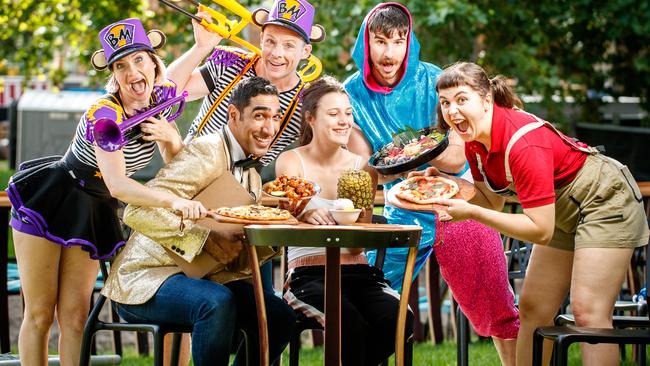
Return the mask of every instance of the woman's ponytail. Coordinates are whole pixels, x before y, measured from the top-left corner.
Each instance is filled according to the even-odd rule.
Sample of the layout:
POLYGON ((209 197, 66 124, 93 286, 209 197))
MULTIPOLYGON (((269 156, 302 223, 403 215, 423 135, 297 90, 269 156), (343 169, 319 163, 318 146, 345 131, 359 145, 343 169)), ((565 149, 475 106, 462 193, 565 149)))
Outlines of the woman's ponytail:
POLYGON ((510 108, 523 108, 523 104, 521 100, 514 92, 510 86, 509 86, 505 77, 501 75, 498 75, 489 80, 490 84, 490 88, 494 99, 494 103, 501 107, 510 108))

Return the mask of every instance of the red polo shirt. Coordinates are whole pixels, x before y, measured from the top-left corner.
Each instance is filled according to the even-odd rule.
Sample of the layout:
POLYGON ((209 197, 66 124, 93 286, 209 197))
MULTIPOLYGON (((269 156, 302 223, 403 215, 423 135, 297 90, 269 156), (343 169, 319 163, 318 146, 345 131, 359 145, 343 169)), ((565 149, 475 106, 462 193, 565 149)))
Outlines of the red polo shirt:
MULTIPOLYGON (((549 127, 543 126, 529 132, 520 138, 513 146, 510 151, 509 161, 512 177, 517 194, 523 208, 533 208, 555 203, 555 194, 554 190, 562 187, 573 180, 579 170, 584 164, 587 154, 570 147, 560 136, 549 127)), ((504 162, 506 149, 512 135, 520 128, 525 125, 536 121, 534 117, 521 111, 500 107, 494 104, 491 132, 491 147, 488 152, 484 145, 476 141, 466 143, 465 150, 474 180, 483 181, 483 177, 478 169, 476 154, 480 156, 484 171, 491 187, 495 189, 505 188, 508 184, 505 175, 505 167, 504 162)))

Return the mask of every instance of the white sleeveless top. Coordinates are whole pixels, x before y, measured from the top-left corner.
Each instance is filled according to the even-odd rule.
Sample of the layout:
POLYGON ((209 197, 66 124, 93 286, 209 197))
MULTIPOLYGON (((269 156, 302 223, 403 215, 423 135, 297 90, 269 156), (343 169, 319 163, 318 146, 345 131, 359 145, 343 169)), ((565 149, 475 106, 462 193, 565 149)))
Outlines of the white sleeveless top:
MULTIPOLYGON (((324 256, 326 252, 325 248, 311 247, 288 247, 288 263, 298 258, 312 256, 324 256)), ((329 209, 333 208, 333 204, 334 200, 323 198, 316 196, 309 201, 304 210, 306 211, 311 209, 322 208, 329 209)), ((303 173, 303 178, 310 179, 307 173, 307 170, 302 157, 299 152, 295 150, 290 150, 298 156, 300 161, 303 173)), ((361 163, 361 158, 359 155, 355 162, 353 169, 357 170, 360 169, 361 163)), ((340 254, 349 254, 348 249, 342 249, 340 254)))

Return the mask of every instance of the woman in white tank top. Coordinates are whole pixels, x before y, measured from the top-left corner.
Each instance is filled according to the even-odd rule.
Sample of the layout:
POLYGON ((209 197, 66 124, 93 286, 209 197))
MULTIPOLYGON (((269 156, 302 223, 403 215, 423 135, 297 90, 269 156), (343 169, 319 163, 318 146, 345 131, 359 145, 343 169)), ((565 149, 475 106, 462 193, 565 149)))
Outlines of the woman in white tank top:
MULTIPOLYGON (((276 175, 300 176, 315 182, 321 187, 320 195, 311 199, 304 212, 298 217, 301 221, 316 225, 336 225, 328 210, 337 196, 337 182, 343 171, 362 168, 370 173, 376 187, 376 174, 360 156, 345 149, 353 127, 352 110, 349 98, 342 85, 332 77, 323 77, 305 88, 302 103, 301 147, 282 153, 276 163, 276 175)), ((363 249, 355 248, 341 250, 342 316, 342 365, 376 365, 393 353, 395 328, 400 297, 390 286, 380 269, 369 266, 363 249)), ((296 310, 299 321, 323 323, 325 248, 290 247, 288 251, 289 271, 284 299, 296 310)), ((409 311, 407 323, 407 332, 411 331, 413 315, 409 311)), ((360 220, 370 222, 373 213, 367 211, 360 220)))

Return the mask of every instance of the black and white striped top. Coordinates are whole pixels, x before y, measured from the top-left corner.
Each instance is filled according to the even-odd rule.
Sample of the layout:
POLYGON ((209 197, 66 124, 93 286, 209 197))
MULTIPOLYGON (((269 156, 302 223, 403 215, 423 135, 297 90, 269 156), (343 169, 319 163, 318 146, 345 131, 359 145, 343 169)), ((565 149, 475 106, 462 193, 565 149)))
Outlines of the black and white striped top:
MULTIPOLYGON (((126 120, 127 117, 117 96, 109 94, 101 98, 94 103, 81 118, 76 130, 75 135, 69 149, 80 162, 98 169, 94 148, 94 143, 90 142, 87 133, 92 130, 88 129, 90 123, 89 118, 93 111, 99 108, 109 106, 117 112, 121 114, 122 120, 126 120)), ((152 159, 156 146, 156 141, 145 141, 141 139, 129 141, 122 150, 124 156, 126 168, 126 175, 129 176, 146 166, 152 159)))
MULTIPOLYGON (((216 132, 226 125, 228 119, 227 114, 228 102, 232 89, 239 81, 256 75, 253 65, 257 58, 254 54, 236 48, 219 46, 200 69, 203 78, 210 92, 204 99, 198 114, 191 125, 184 142, 187 143, 196 137, 216 132)), ((294 88, 280 93, 279 100, 284 115, 290 108, 294 110, 280 135, 266 154, 260 161, 262 165, 267 165, 281 153, 285 147, 297 140, 299 135, 301 119, 301 101, 298 95, 302 89, 303 83, 299 82, 294 88), (293 106, 294 102, 298 105, 293 106)))

